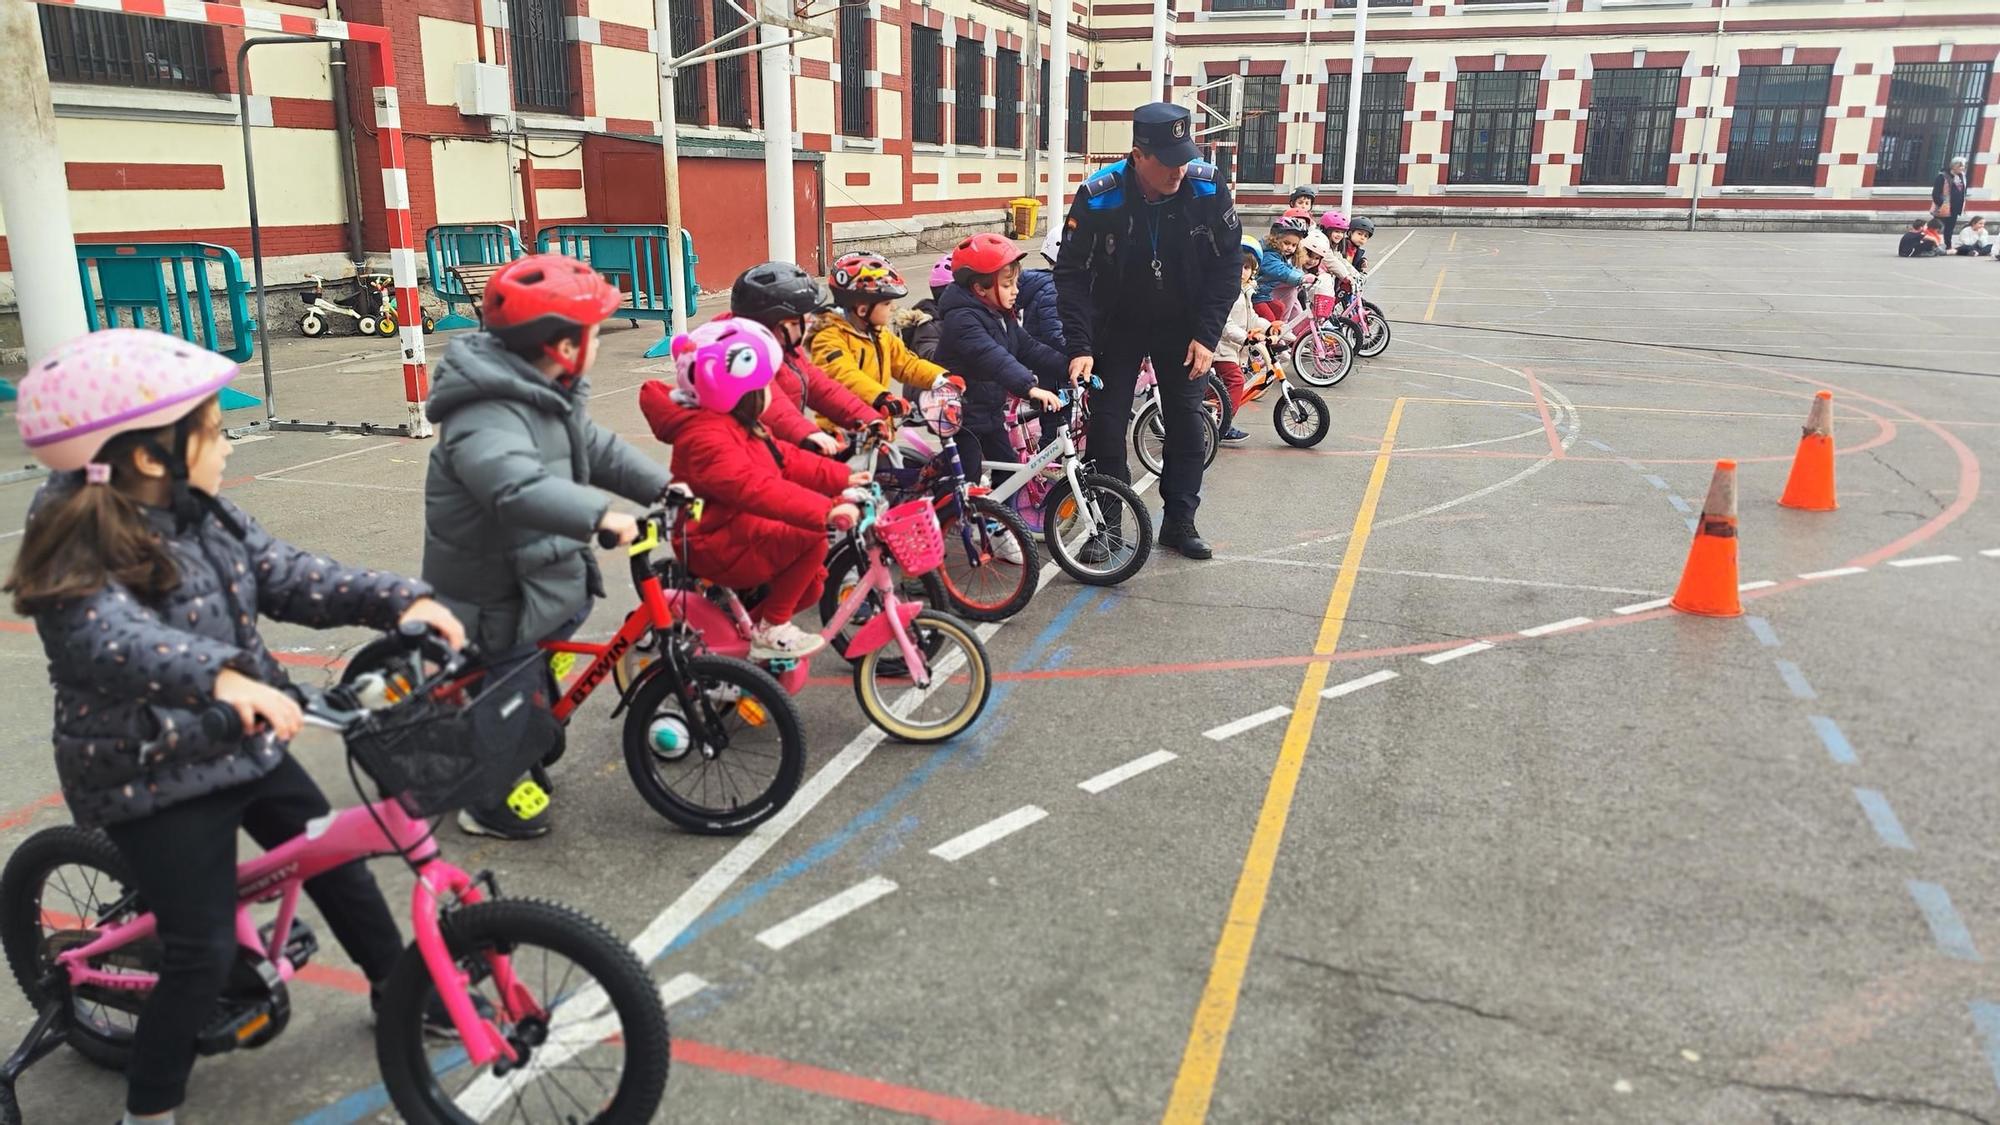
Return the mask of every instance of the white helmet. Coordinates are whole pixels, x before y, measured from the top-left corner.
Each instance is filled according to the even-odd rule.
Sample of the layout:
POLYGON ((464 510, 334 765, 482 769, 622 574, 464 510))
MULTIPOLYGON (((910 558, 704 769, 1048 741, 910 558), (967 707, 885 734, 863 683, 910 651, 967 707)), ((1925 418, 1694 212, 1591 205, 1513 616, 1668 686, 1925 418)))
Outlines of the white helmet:
POLYGON ((1302 248, 1309 254, 1322 259, 1332 256, 1333 250, 1330 242, 1323 232, 1316 229, 1303 238, 1301 244, 1302 248))

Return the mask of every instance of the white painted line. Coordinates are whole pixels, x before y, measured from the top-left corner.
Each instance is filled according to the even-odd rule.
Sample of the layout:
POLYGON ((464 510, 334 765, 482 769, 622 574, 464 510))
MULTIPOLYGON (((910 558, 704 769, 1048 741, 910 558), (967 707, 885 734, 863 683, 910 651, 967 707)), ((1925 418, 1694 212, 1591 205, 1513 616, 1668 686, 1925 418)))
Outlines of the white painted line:
POLYGON ((1982 556, 2000 558, 2000 548, 1994 549, 1986 549, 1979 552, 1982 556))
POLYGON ((1219 742, 1291 714, 1291 708, 1287 706, 1277 706, 1216 727, 1203 733, 1206 738, 1219 742))
POLYGON ((1739 585, 1739 592, 1745 592, 1773 587, 1777 586, 1777 582, 1773 580, 1758 580, 1739 585))
POLYGON ((1472 643, 1453 649, 1421 657, 1422 662, 1431 665, 1438 665, 1493 648, 1494 644, 1482 641, 1472 643))
POLYGON ((958 836, 930 850, 930 854, 947 862, 955 862, 1039 821, 1048 815, 1046 810, 1034 805, 1027 805, 1003 815, 958 836))
POLYGON ((1631 615, 1664 607, 1670 604, 1672 598, 1661 598, 1616 608, 1613 612, 1620 615, 1631 615))
POLYGON ((773 950, 780 950, 859 909, 897 890, 897 883, 880 876, 874 876, 843 891, 756 935, 756 941, 773 950))
POLYGON ((1867 573, 1867 568, 1850 566, 1799 574, 1799 578, 1805 580, 1815 580, 1867 573))
POLYGON ((668 1007, 694 996, 709 987, 709 982, 695 974, 683 972, 660 985, 659 994, 663 1005, 668 1007))
POLYGON ((1905 559, 1890 560, 1887 565, 1900 568, 1917 567, 1961 561, 1958 556, 1950 555, 1939 555, 1905 559))
POLYGON ((1098 794, 1126 780, 1177 759, 1177 755, 1161 749, 1099 774, 1078 784, 1079 788, 1093 795, 1098 794))
POLYGON ((1323 689, 1320 693, 1321 697, 1327 699, 1337 698, 1377 684, 1388 682, 1398 677, 1398 673, 1392 670, 1381 670, 1323 689))
POLYGON ((1539 637, 1575 628, 1591 623, 1593 619, 1589 617, 1574 617, 1568 619, 1521 630, 1519 635, 1523 637, 1539 637))

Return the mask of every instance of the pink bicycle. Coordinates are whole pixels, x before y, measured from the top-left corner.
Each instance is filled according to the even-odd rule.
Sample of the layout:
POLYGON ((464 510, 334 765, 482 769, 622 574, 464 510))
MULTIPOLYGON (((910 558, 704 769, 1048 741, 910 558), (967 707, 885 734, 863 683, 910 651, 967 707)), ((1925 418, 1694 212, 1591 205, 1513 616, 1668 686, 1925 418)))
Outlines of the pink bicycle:
POLYGON ((1354 343, 1335 317, 1334 299, 1330 296, 1316 297, 1294 288, 1289 295, 1285 313, 1274 326, 1281 335, 1295 342, 1291 350, 1292 371, 1300 380, 1314 387, 1330 387, 1344 380, 1352 369, 1356 353, 1354 343))
MULTIPOLYGON (((430 818, 507 787, 546 746, 556 720, 532 698, 542 690, 538 659, 503 670, 476 671, 419 627, 399 635, 434 671, 397 704, 372 710, 368 684, 297 693, 310 725, 342 733, 357 792, 356 764, 374 780, 384 799, 322 817, 305 834, 239 866, 238 957, 217 1007, 196 1043, 203 1056, 264 1046, 284 1030, 290 1014, 289 984, 317 951, 317 938, 295 911, 305 881, 349 862, 394 854, 414 871, 410 922, 415 937, 383 989, 376 1027, 378 1067, 397 1113, 417 1125, 462 1125, 489 1119, 640 1125, 651 1120, 664 1096, 670 1045, 666 1015, 650 975, 628 947, 583 913, 550 902, 502 898, 490 873, 469 874, 441 859, 430 818), (460 1037, 460 1049, 435 1057, 425 1044, 425 1014, 440 1004, 460 1037), (274 919, 260 928, 252 908, 275 903, 274 919)), ((39 1015, 24 1041, 0 1069, 0 1122, 19 1125, 14 1082, 25 1068, 66 1043, 95 1064, 122 1069, 162 955, 153 917, 125 883, 123 860, 107 837, 66 825, 37 832, 14 852, 0 877, 0 940, 17 981, 39 1015)), ((243 737, 234 709, 220 707, 201 714, 203 732, 216 740, 243 737)))

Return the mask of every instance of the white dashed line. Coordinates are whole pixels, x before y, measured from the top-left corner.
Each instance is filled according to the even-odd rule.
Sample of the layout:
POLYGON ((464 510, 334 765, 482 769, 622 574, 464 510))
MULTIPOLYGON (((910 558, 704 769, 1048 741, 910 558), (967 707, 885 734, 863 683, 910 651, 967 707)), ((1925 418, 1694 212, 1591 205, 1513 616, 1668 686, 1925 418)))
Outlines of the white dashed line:
POLYGON ((1665 607, 1670 604, 1672 598, 1661 598, 1616 608, 1612 611, 1619 615, 1630 615, 1665 607))
POLYGON ((1986 549, 1979 552, 1982 556, 2000 558, 2000 548, 1994 549, 1986 549))
POLYGON ((1957 562, 1962 560, 1957 556, 1951 555, 1937 555, 1906 559, 1891 560, 1886 564, 1892 567, 1905 568, 1957 562))
POLYGON ((1420 659, 1425 664, 1438 665, 1493 648, 1493 643, 1481 641, 1471 643, 1457 648, 1425 656, 1420 659))
POLYGON ((1739 592, 1745 592, 1775 587, 1778 583, 1773 580, 1758 580, 1738 585, 1739 592))
POLYGON ((1027 805, 1003 815, 964 833, 930 850, 930 854, 947 862, 955 862, 978 851, 987 846, 1033 824, 1049 815, 1046 810, 1034 805, 1027 805))
POLYGON ((1392 670, 1381 670, 1324 689, 1319 693, 1323 699, 1334 699, 1397 678, 1399 674, 1392 670))
POLYGON ((895 882, 880 876, 874 876, 843 891, 756 935, 756 941, 773 950, 780 950, 898 889, 895 882))
POLYGON ((1523 637, 1539 637, 1579 627, 1591 623, 1592 618, 1586 617, 1574 617, 1568 619, 1521 630, 1518 634, 1523 637))
POLYGON ((659 992, 662 1004, 669 1007, 698 994, 709 987, 709 982, 695 974, 683 972, 660 985, 659 992))
POLYGON ((1098 794, 1124 781, 1176 759, 1176 755, 1163 749, 1148 754, 1079 783, 1078 787, 1091 794, 1098 794))
POLYGON ((1287 706, 1277 706, 1216 727, 1203 733, 1206 738, 1219 742, 1278 719, 1285 717, 1291 713, 1291 708, 1287 706))
POLYGON ((1799 579, 1808 580, 1815 580, 1854 575, 1866 573, 1868 568, 1849 566, 1820 571, 1798 574, 1799 579))

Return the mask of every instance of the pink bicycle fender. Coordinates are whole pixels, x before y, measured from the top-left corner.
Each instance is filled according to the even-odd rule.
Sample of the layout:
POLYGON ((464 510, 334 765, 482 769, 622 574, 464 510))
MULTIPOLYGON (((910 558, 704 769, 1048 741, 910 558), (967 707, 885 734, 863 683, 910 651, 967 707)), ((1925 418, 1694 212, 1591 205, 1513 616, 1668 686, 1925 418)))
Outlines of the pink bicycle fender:
MULTIPOLYGON (((877 613, 857 631, 848 648, 848 657, 857 659, 894 641, 891 619, 887 614, 877 613)), ((924 608, 921 603, 906 603, 896 605, 897 616, 905 629, 924 608)))

